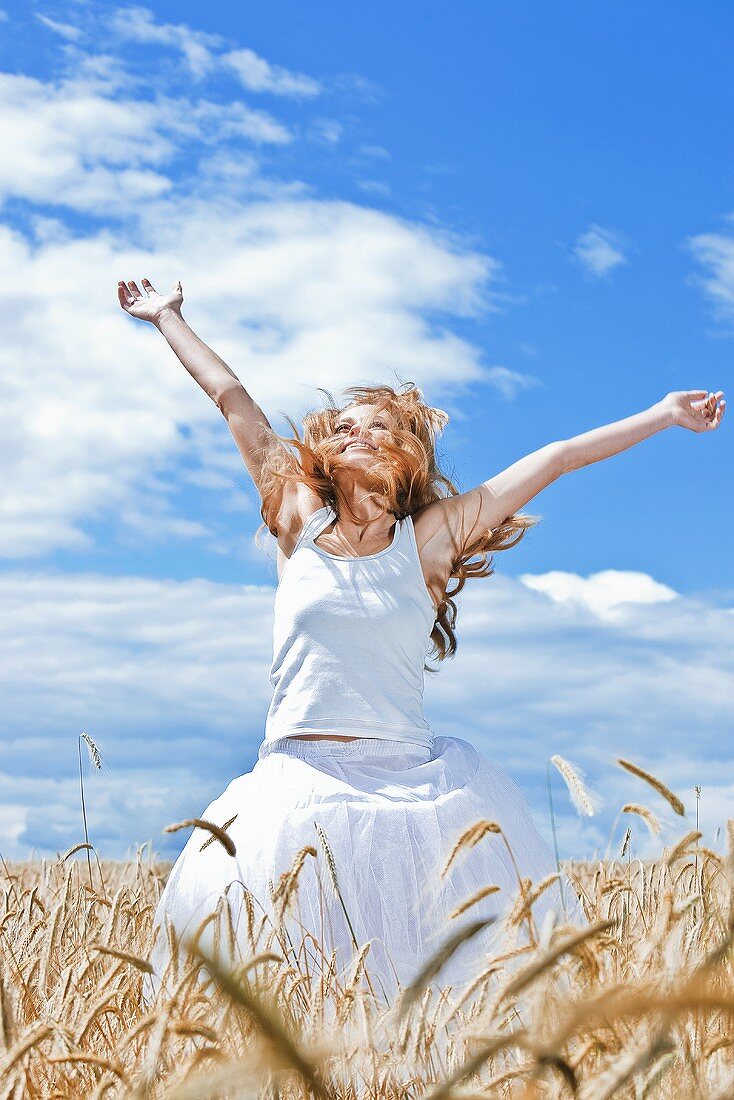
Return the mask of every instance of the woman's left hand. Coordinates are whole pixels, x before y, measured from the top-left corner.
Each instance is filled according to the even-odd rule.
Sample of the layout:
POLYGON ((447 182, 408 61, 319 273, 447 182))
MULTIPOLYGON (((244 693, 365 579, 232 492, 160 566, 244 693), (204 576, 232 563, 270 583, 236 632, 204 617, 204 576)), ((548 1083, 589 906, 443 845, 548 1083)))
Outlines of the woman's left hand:
POLYGON ((713 392, 701 390, 670 392, 662 401, 663 406, 671 413, 675 424, 689 429, 695 432, 702 432, 716 429, 720 425, 726 406, 723 391, 713 392))

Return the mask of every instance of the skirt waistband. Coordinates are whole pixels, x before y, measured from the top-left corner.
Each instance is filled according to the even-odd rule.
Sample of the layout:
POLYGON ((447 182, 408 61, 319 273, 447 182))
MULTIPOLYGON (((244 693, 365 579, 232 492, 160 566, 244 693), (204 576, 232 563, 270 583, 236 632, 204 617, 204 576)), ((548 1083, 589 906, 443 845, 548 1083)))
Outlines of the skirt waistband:
POLYGON ((344 742, 318 738, 303 740, 293 737, 282 737, 269 742, 263 742, 258 749, 258 759, 273 752, 281 752, 304 759, 316 757, 360 758, 378 756, 394 756, 408 754, 430 758, 432 751, 431 747, 400 741, 377 738, 360 737, 344 742))

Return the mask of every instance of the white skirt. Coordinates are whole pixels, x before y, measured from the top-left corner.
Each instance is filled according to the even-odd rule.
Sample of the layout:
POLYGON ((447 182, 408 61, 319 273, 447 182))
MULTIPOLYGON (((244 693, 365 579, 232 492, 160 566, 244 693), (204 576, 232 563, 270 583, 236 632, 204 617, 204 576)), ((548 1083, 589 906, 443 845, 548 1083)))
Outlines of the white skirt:
MULTIPOLYGON (((301 970, 326 974, 332 952, 339 980, 347 980, 360 948, 371 943, 364 964, 372 992, 383 1003, 391 1003, 399 990, 409 985, 429 958, 451 935, 473 922, 496 918, 457 949, 437 976, 436 987, 464 987, 501 948, 502 920, 518 897, 518 875, 535 883, 556 872, 556 859, 534 825, 528 802, 512 778, 463 739, 436 735, 431 749, 369 737, 346 742, 286 738, 262 744, 253 770, 232 780, 224 792, 197 816, 225 828, 237 851, 233 857, 208 831, 195 828, 170 873, 154 917, 153 975, 145 977, 143 994, 149 1004, 168 982, 171 938, 164 932, 167 918, 180 937, 192 936, 226 891, 230 909, 229 950, 235 964, 265 950, 287 949, 301 970), (283 916, 273 892, 306 845, 316 850, 305 854, 292 903, 283 916), (460 836, 480 819, 501 827, 455 855, 445 876, 440 875, 460 836), (483 888, 499 887, 454 918, 451 914, 483 888), (269 930, 286 924, 288 935, 266 945, 269 930), (253 940, 253 913, 261 938, 253 940)), ((564 899, 556 884, 544 892, 532 909, 539 928, 551 907, 563 921, 563 904, 577 922, 576 896, 566 880, 564 899)), ((204 950, 221 950, 225 933, 215 933, 211 921, 199 939, 204 950)))

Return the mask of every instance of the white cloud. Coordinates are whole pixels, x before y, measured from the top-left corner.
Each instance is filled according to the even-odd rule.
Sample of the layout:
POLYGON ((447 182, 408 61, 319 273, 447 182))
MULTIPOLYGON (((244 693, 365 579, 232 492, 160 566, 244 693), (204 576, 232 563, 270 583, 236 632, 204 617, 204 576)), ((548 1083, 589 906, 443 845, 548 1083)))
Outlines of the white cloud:
POLYGON ((184 24, 174 24, 156 23, 152 10, 139 6, 116 9, 109 17, 110 30, 118 39, 153 45, 168 46, 181 52, 192 75, 199 79, 208 74, 214 65, 212 51, 223 45, 224 41, 220 35, 197 31, 184 24))
POLYGON ((95 217, 135 212, 139 203, 168 192, 174 184, 164 169, 185 144, 208 145, 231 138, 245 138, 257 144, 290 142, 289 131, 269 115, 237 103, 220 105, 203 100, 195 102, 158 95, 154 100, 132 98, 83 81, 44 82, 24 75, 0 73, 0 141, 5 151, 0 164, 0 202, 12 197, 92 213, 95 217))
POLYGON ((45 26, 61 37, 68 41, 74 42, 80 39, 83 33, 80 28, 71 24, 56 21, 49 17, 36 12, 36 18, 45 26))
POLYGON ((502 366, 493 366, 487 370, 487 378, 507 400, 512 400, 520 393, 542 383, 538 378, 515 371, 502 366))
POLYGON ((293 73, 284 68, 270 63, 248 48, 239 48, 220 55, 219 60, 221 64, 233 70, 242 85, 250 91, 300 98, 310 98, 320 94, 321 88, 317 81, 301 73, 293 73))
MULTIPOLYGON (((253 767, 271 692, 267 676, 271 655, 273 585, 245 585, 12 570, 0 575, 0 633, 4 656, 0 669, 0 803, 18 807, 0 816, 0 849, 6 857, 27 855, 30 844, 63 850, 80 838, 75 738, 84 729, 98 742, 107 772, 89 779, 90 825, 106 856, 123 855, 128 846, 152 838, 157 847, 177 845, 159 832, 167 823, 198 812, 235 776, 253 767), (34 827, 39 799, 45 803, 43 823, 34 827)), ((659 583, 648 577, 647 589, 633 581, 640 598, 614 620, 577 603, 556 599, 500 574, 469 584, 460 598, 458 655, 427 680, 426 714, 435 733, 462 737, 509 770, 531 798, 539 824, 546 829, 545 764, 555 751, 581 765, 605 800, 603 814, 589 822, 576 819, 560 784, 556 800, 564 852, 588 853, 603 847, 616 811, 627 801, 646 801, 659 810, 653 793, 613 764, 619 755, 634 760, 675 788, 692 811, 694 782, 705 788, 701 806, 708 842, 730 811, 734 754, 723 734, 734 706, 734 615, 714 603, 685 597, 647 602, 659 583)), ((687 825, 672 819, 661 844, 687 825)), ((653 852, 640 827, 634 842, 653 852)))
MULTIPOLYGON (((26 830, 27 822, 32 810, 32 804, 15 803, 10 800, 16 794, 22 797, 13 784, 8 786, 3 792, 4 796, 0 801, 0 844, 3 844, 5 851, 10 847, 15 848, 26 830)), ((3 777, 0 773, 0 791, 5 786, 2 781, 3 777)))
POLYGON ((676 599, 677 593, 667 586, 655 581, 645 573, 607 569, 584 578, 570 572, 552 571, 541 575, 523 574, 519 578, 527 587, 545 594, 555 601, 572 603, 585 608, 605 619, 614 620, 622 605, 629 603, 638 604, 650 604, 676 599))
POLYGON ((140 6, 115 9, 109 18, 110 31, 120 40, 166 47, 180 52, 190 73, 199 80, 218 72, 226 71, 234 74, 241 85, 248 91, 301 99, 309 99, 321 94, 320 82, 305 74, 291 71, 264 58, 248 47, 225 49, 226 41, 221 35, 197 31, 186 24, 157 23, 153 10, 140 6))
POLYGON ((311 140, 320 144, 333 146, 339 143, 344 133, 344 126, 335 120, 326 118, 319 118, 312 120, 309 126, 308 135, 311 140))
POLYGON ((152 537, 216 537, 194 517, 175 515, 171 499, 183 457, 206 469, 218 464, 232 476, 242 465, 219 412, 178 363, 158 331, 124 315, 116 300, 117 279, 149 276, 161 289, 181 277, 186 297, 184 316, 225 357, 269 414, 317 404, 316 384, 337 390, 360 378, 395 380, 394 370, 437 392, 485 380, 478 350, 428 319, 433 309, 469 315, 480 309, 494 266, 488 257, 456 251, 439 233, 346 203, 281 200, 240 205, 219 200, 151 204, 141 214, 139 234, 149 248, 132 248, 121 230, 75 239, 53 220, 39 221, 40 242, 34 245, 17 232, 0 227, 0 319, 5 337, 0 352, 0 428, 7 475, 0 490, 0 554, 7 557, 38 556, 56 547, 83 548, 86 522, 104 517, 135 530, 147 519, 152 537), (214 432, 204 451, 182 436, 184 427, 214 432))
POLYGON ((627 262, 623 249, 623 245, 618 235, 593 223, 589 229, 578 237, 572 249, 573 254, 586 271, 596 277, 603 277, 616 267, 627 262))
MULTIPOLYGON (((694 258, 704 270, 705 274, 695 277, 695 281, 699 283, 722 319, 731 320, 734 315, 734 235, 730 232, 700 234, 689 238, 687 244, 694 258)), ((734 215, 728 215, 727 222, 734 225, 734 215)))

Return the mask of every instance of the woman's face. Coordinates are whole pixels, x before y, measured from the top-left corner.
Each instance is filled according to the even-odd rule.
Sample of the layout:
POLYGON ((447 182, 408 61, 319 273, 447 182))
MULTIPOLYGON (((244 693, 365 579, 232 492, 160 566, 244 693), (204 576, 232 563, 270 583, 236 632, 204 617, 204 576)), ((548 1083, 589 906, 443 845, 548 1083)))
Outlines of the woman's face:
POLYGON ((373 405, 361 404, 348 407, 341 412, 335 426, 335 436, 342 441, 339 452, 343 457, 343 461, 353 465, 363 465, 371 463, 375 455, 379 453, 381 442, 392 439, 391 429, 394 425, 393 419, 387 411, 376 412, 373 405))

